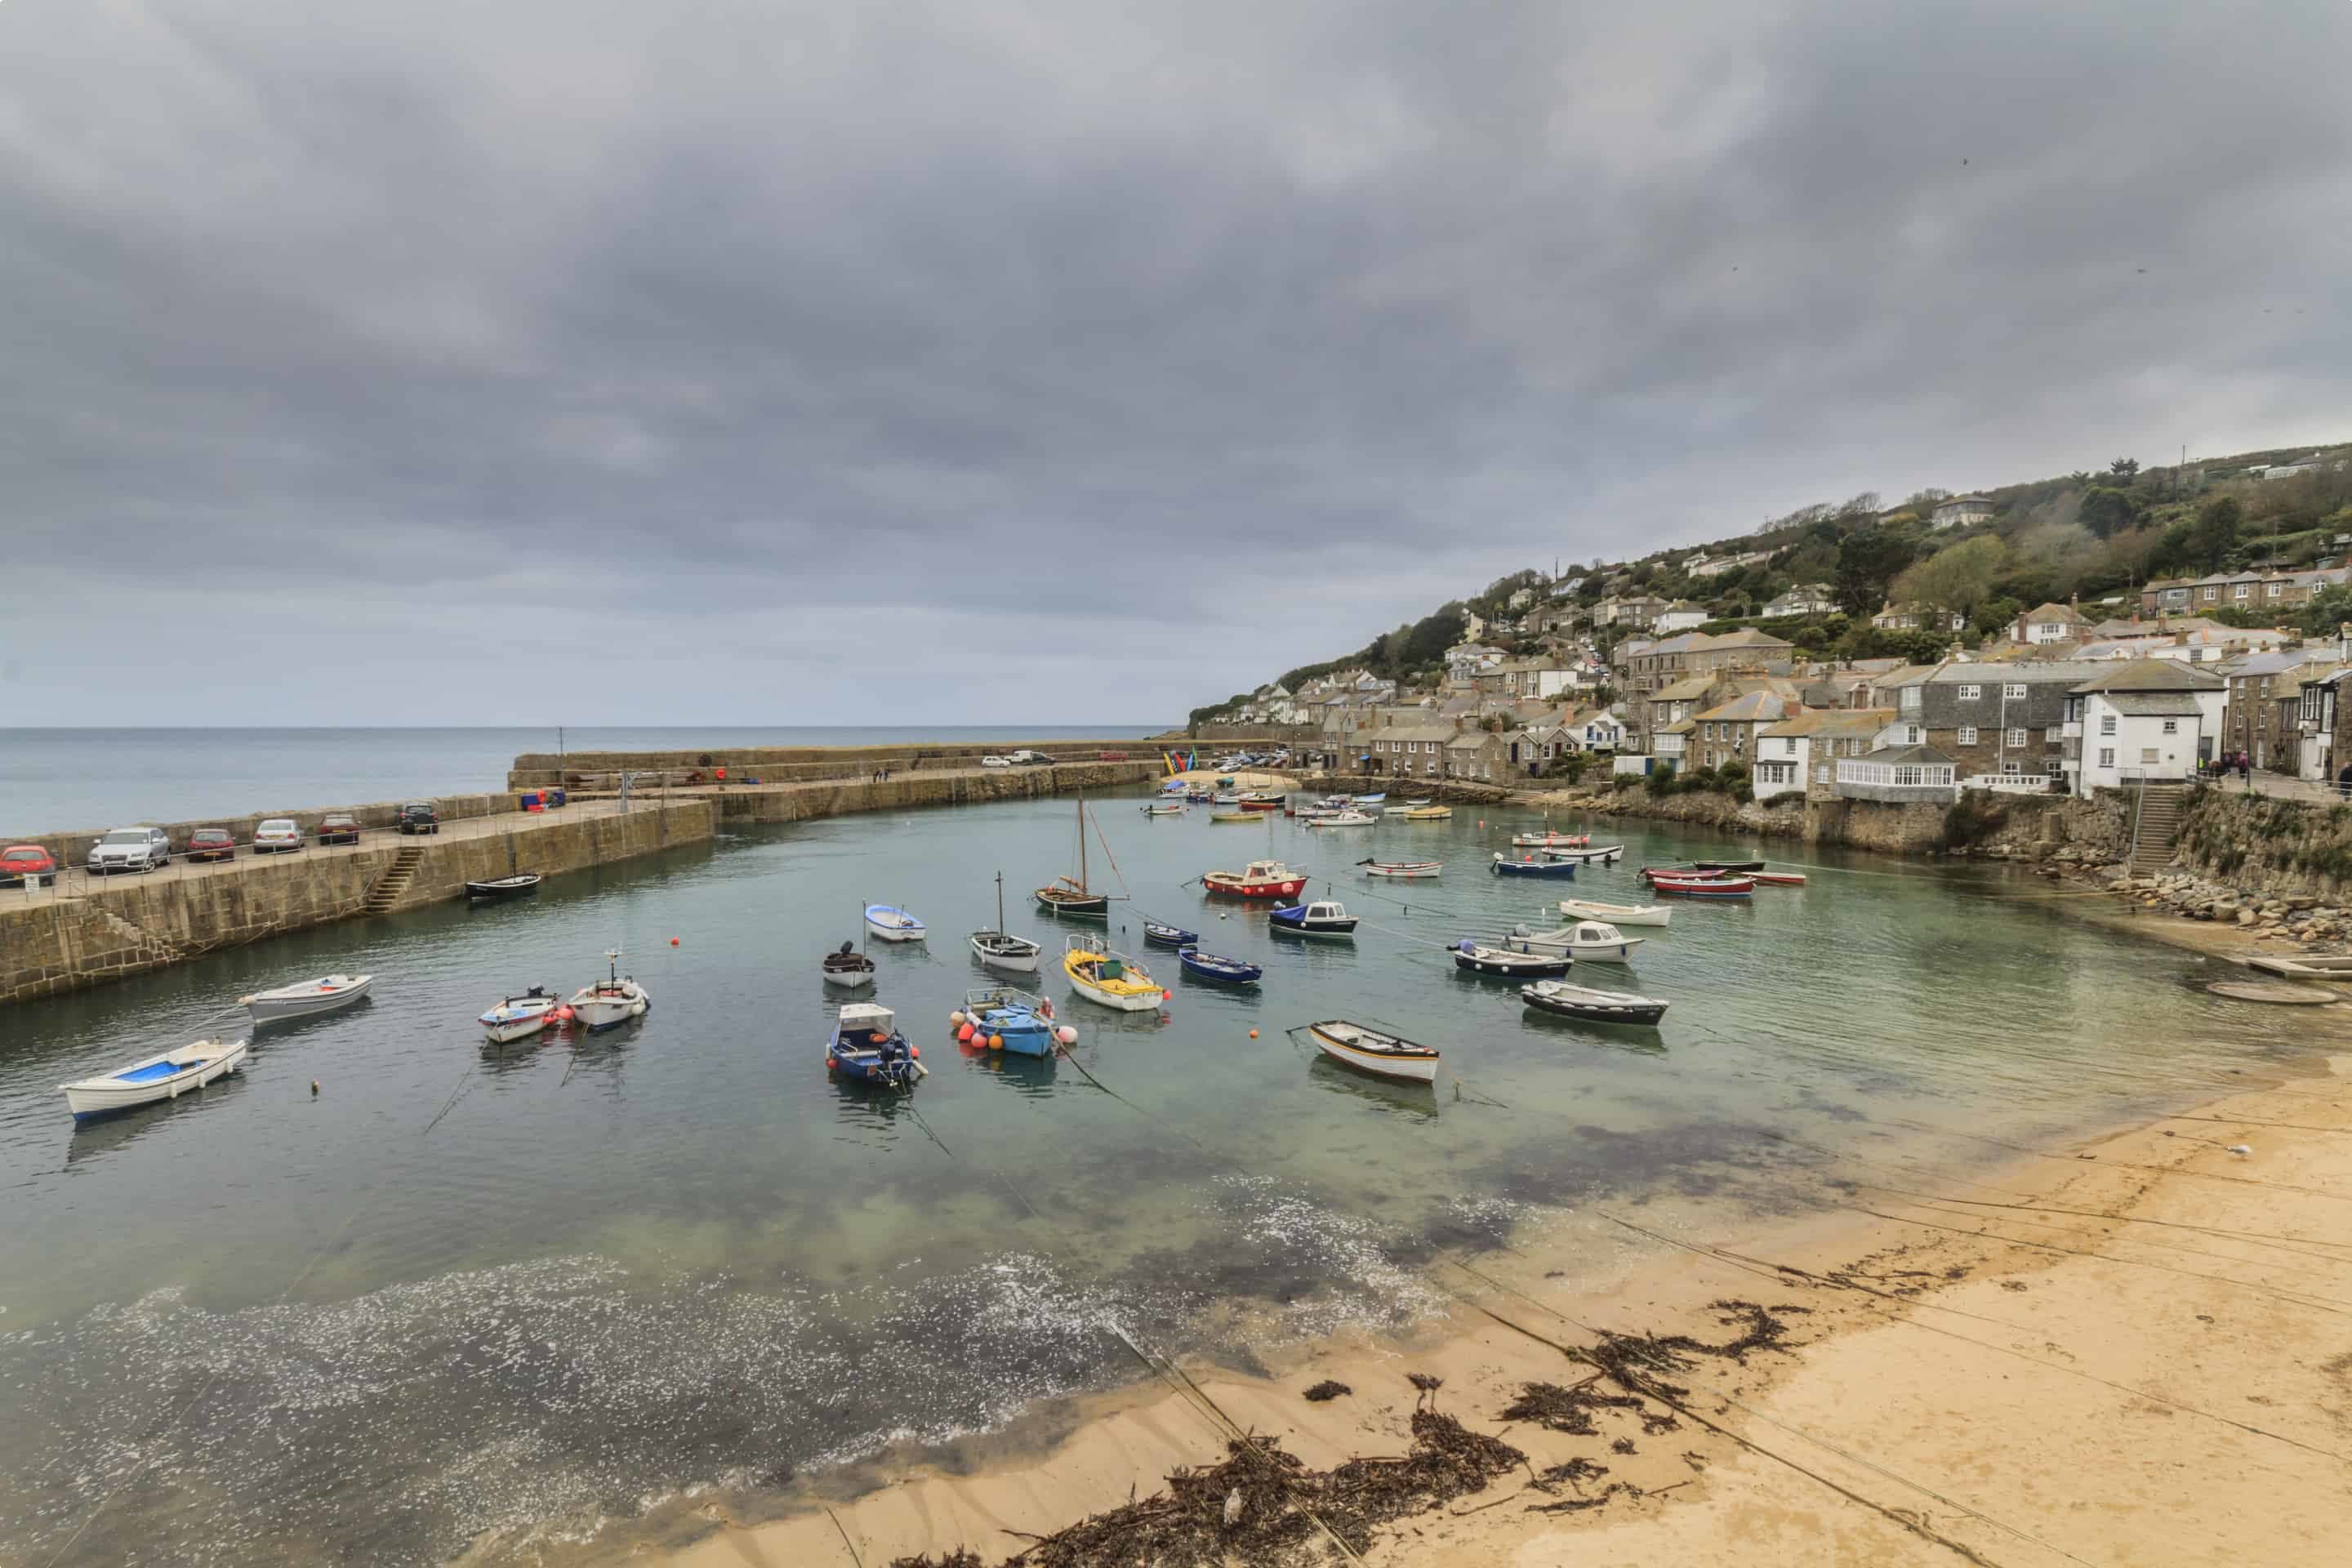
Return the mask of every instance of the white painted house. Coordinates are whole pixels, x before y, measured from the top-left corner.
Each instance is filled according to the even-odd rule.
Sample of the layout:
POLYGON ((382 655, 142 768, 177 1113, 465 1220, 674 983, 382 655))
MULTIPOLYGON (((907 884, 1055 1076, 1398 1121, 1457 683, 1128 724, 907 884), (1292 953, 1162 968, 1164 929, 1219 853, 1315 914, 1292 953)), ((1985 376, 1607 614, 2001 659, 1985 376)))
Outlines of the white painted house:
POLYGON ((1712 618, 1704 608, 1688 601, 1676 601, 1660 613, 1652 628, 1663 636, 1696 628, 1712 618))
POLYGON ((2228 684, 2217 674, 2173 660, 2148 659, 2127 663, 2070 689, 2064 732, 2080 746, 2078 755, 2063 764, 2074 773, 2074 793, 2085 799, 2099 788, 2125 788, 2143 782, 2187 781, 2220 745, 2228 684))

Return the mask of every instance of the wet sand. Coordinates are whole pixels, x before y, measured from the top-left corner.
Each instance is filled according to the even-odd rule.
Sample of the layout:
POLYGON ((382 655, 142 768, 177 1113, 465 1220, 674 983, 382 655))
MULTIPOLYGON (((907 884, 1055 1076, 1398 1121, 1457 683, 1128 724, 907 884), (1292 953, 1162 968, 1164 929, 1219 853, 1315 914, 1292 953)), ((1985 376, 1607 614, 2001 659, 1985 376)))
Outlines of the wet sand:
POLYGON ((863 1495, 806 1496, 794 1514, 749 1527, 709 1514, 676 1520, 668 1545, 629 1548, 688 1568, 844 1563, 867 1568, 966 1546, 994 1564, 1088 1514, 1152 1496, 1177 1468, 1219 1462, 1237 1427, 1322 1469, 1352 1457, 1404 1455, 1418 1400, 1525 1453, 1514 1473, 1371 1531, 1362 1560, 1374 1564, 1735 1563, 2242 1563, 2331 1560, 2352 1522, 2352 1055, 2314 1059, 2326 1076, 2261 1088, 2139 1129, 1953 1178, 1859 1170, 1832 1213, 1772 1223, 1669 1199, 1583 1211, 1519 1250, 1427 1267, 1460 1303, 1439 1330, 1409 1341, 1323 1342, 1264 1378, 1200 1368, 1061 1415, 1064 1436, 1013 1432, 948 1469, 899 1468, 863 1495), (1641 1401, 1593 1414, 1587 1436, 1504 1415, 1531 1382, 1568 1386, 1596 1375, 1585 1356, 1611 1332, 1732 1342, 1753 1319, 1710 1302, 1757 1302, 1786 1327, 1788 1347, 1748 1350, 1739 1361, 1687 1353, 1591 1385, 1641 1401), (1353 1391, 1320 1404, 1301 1395, 1328 1378, 1353 1391), (1414 1373, 1444 1381, 1426 1394, 1406 1381, 1414 1373), (1581 1459, 1574 1479, 1538 1479, 1581 1459))

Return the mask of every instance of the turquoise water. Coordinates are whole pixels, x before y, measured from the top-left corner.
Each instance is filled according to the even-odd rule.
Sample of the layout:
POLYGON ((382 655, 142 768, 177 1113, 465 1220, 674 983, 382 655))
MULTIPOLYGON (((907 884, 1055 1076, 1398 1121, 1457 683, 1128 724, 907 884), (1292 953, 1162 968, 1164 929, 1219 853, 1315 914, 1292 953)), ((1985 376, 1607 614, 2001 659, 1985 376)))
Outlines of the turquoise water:
MULTIPOLYGON (((1161 1347, 1244 1363, 1337 1328, 1409 1326, 1447 1304, 1420 1268, 1434 1247, 1486 1248, 1565 1208, 1631 1194, 1727 1194, 1762 1212, 1810 1203, 1831 1177, 1897 1149, 1981 1160, 1983 1134, 2026 1142, 2206 1094, 2297 1056, 2292 1022, 2196 990, 2197 960, 1997 897, 1998 872, 1830 857, 1805 889, 1764 889, 1751 906, 1685 905, 1643 949, 1631 983, 1675 1005, 1654 1035, 1527 1015, 1509 984, 1456 975, 1437 943, 1500 931, 1569 889, 1487 875, 1486 855, 1525 816, 1337 831, 1144 818, 1127 798, 1097 804, 1127 928, 1155 913, 1268 969, 1255 994, 1187 982, 1171 956, 1132 948, 1175 993, 1167 1016, 1110 1014, 1043 981, 1080 1037, 1075 1067, 960 1053, 945 1020, 978 972, 961 936, 994 920, 992 876, 1004 869, 1013 929, 1061 943, 1021 892, 1072 868, 1072 804, 1042 800, 734 832, 710 847, 557 879, 534 901, 328 927, 0 1017, 0 1184, 10 1266, 0 1281, 0 1558, 74 1563, 434 1562, 495 1531, 520 1554, 538 1530, 604 1529, 688 1487, 754 1509, 784 1483, 899 1444, 992 1430, 1057 1396, 1123 1383, 1135 1366, 1113 1325, 1161 1347), (332 969, 375 973, 373 995, 350 1011, 263 1031, 241 1082, 76 1132, 55 1087, 192 1037, 241 993, 332 969), (934 1073, 909 1100, 831 1084, 820 1063, 830 1008, 815 966, 869 900, 904 904, 931 922, 928 948, 877 948, 878 999, 897 1008, 934 1073), (472 1019, 509 989, 585 984, 615 943, 656 1002, 648 1018, 604 1036, 485 1049, 472 1019), (1368 923, 1354 943, 1305 944, 1268 934, 1263 910, 1206 903, 1190 879, 1270 850, 1327 876, 1368 923), (1468 1094, 1391 1088, 1311 1058, 1284 1031, 1328 1016, 1383 1021, 1444 1049, 1468 1094), (1372 852, 1444 858, 1442 882, 1374 888, 1349 863, 1372 852)), ((1629 902, 1637 864, 1746 847, 1633 829, 1626 865, 1580 875, 1578 890, 1629 902)))
POLYGON ((1157 727, 570 727, 562 733, 549 724, 503 727, 352 729, 310 728, 0 729, 0 843, 43 833, 98 829, 118 823, 164 822, 502 789, 514 756, 523 752, 606 750, 693 750, 767 746, 857 746, 892 742, 960 743, 1135 737, 1157 732, 1157 727))

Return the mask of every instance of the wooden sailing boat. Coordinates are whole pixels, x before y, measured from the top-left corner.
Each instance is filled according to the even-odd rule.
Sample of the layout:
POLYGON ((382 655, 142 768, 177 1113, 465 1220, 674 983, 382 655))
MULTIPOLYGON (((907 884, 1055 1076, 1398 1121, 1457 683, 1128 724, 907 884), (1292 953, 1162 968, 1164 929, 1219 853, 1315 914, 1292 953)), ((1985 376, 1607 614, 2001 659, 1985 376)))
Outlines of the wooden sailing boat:
POLYGON ((1017 972, 1034 973, 1041 947, 1037 942, 1006 932, 1003 901, 1003 875, 1000 869, 996 877, 997 906, 997 921, 994 929, 977 931, 970 937, 970 946, 982 963, 994 968, 1017 972))
POLYGON ((1047 886, 1035 890, 1034 897, 1040 907, 1055 914, 1108 918, 1110 895, 1093 890, 1088 883, 1087 843, 1087 816, 1082 790, 1076 800, 1078 873, 1075 879, 1065 875, 1047 886))

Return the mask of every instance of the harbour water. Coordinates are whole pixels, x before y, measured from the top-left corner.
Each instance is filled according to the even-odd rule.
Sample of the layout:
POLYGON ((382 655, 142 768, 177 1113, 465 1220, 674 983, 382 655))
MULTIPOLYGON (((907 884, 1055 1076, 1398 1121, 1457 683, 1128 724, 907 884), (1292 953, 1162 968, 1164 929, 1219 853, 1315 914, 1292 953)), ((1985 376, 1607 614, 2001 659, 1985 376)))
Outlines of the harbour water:
POLYGON ((1059 739, 1141 738, 1157 729, 1111 726, 623 728, 543 726, 486 728, 0 729, 0 836, 102 828, 119 823, 160 822, 501 789, 513 757, 527 751, 698 750, 764 746, 857 746, 897 742, 945 743, 1048 742, 1059 739))
MULTIPOLYGON (((1098 802, 1095 879, 1131 889, 1110 925, 1175 993, 1167 1017, 1104 1012, 1043 975, 1088 1069, 958 1050, 945 1017, 982 974, 961 939, 993 918, 993 874, 1004 869, 1011 927, 1061 944, 1025 891, 1074 867, 1071 801, 818 820, 558 880, 530 902, 336 925, 0 1015, 0 1559, 44 1563, 436 1562, 492 1535, 502 1558, 551 1540, 608 1539, 687 1490, 754 1511, 793 1478, 839 1471, 890 1445, 951 1441, 1135 1372, 1121 1337, 1243 1363, 1340 1328, 1405 1329, 1449 1304, 1421 1270, 1433 1247, 1486 1248, 1597 1199, 1706 1190, 1776 1213, 1895 1148, 1960 1170, 1990 1155, 1985 1138, 2031 1144, 2202 1097, 2295 1059, 2294 1020, 2206 996, 2194 958, 2002 897, 1997 871, 1827 854, 1804 889, 1761 889, 1751 906, 1685 904, 1625 971, 1580 975, 1673 999, 1662 1030, 1618 1031, 1526 1014, 1510 984, 1457 975, 1438 944, 1529 919, 1570 886, 1491 877, 1486 856, 1527 814, 1341 831, 1142 817, 1134 797, 1098 802), (55 1086, 238 1021, 219 1015, 241 993, 330 969, 373 972, 374 994, 352 1011, 264 1031, 241 1081, 76 1132, 55 1086), (879 1000, 897 1008, 933 1073, 909 1100, 828 1083, 819 1055, 831 1010, 816 965, 871 900, 904 904, 931 922, 928 947, 877 949, 879 1000), (649 1017, 605 1035, 485 1049, 472 1019, 509 989, 585 984, 615 944, 655 1000, 649 1017), (1192 879, 1270 851, 1328 877, 1367 923, 1352 944, 1270 935, 1263 910, 1205 902, 1192 879), (1443 1048, 1469 1091, 1394 1089, 1311 1058, 1285 1030, 1332 1016, 1381 1021, 1443 1048), (1202 931, 1202 945, 1267 965, 1257 994, 1200 986, 1139 943, 1146 912, 1202 931), (1436 884, 1370 884, 1350 864, 1370 853, 1444 858, 1436 884)), ((1636 865, 1750 847, 1626 827, 1627 862, 1580 873, 1576 891, 1630 902, 1636 865)))

